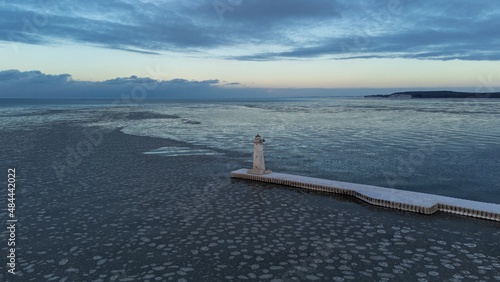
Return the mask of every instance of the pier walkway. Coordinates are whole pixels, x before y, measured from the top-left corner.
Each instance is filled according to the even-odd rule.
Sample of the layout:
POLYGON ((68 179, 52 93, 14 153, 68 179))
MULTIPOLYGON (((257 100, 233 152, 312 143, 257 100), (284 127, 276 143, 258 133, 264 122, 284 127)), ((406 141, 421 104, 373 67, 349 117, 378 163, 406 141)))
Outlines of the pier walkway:
POLYGON ((248 173, 246 169, 241 169, 231 172, 231 177, 297 187, 312 190, 328 192, 353 196, 374 205, 388 207, 403 210, 426 214, 431 214, 438 211, 448 212, 461 215, 497 221, 500 221, 500 204, 487 203, 442 196, 416 192, 373 186, 308 177, 278 173, 274 173, 258 175, 248 173))

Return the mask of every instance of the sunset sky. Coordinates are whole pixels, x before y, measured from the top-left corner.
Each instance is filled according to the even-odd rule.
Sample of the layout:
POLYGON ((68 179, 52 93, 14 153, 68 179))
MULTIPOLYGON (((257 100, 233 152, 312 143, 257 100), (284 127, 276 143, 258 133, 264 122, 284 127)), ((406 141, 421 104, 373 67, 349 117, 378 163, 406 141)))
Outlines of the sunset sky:
POLYGON ((476 91, 500 91, 500 6, 496 0, 423 1, 419 0, 387 0, 383 1, 353 0, 240 0, 178 1, 160 0, 67 1, 38 1, 0 2, 0 97, 113 97, 118 93, 146 81, 159 82, 150 97, 189 97, 194 91, 203 97, 239 95, 243 96, 288 95, 360 95, 394 90, 427 89, 442 89, 476 91))

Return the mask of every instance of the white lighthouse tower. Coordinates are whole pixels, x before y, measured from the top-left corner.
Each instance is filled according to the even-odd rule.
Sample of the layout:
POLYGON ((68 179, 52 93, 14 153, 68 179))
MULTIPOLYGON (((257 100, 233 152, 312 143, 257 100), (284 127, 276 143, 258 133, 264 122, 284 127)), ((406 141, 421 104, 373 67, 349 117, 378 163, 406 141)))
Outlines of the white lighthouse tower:
POLYGON ((253 141, 254 145, 253 167, 247 171, 247 173, 260 175, 265 174, 271 173, 270 171, 266 171, 265 166, 265 164, 263 152, 263 144, 265 141, 258 133, 257 135, 253 141))

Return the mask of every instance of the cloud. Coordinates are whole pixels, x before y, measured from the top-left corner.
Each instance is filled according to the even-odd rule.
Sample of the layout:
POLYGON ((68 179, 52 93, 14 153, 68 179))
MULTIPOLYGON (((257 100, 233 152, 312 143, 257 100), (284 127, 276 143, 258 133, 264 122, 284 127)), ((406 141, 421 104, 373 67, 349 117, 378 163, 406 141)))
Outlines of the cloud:
POLYGON ((33 71, 21 72, 17 70, 7 70, 5 71, 0 71, 0 82, 5 83, 15 82, 16 83, 31 83, 35 84, 42 83, 47 83, 51 84, 58 83, 68 83, 72 81, 70 74, 50 75, 44 74, 39 71, 33 71))
MULTIPOLYGON (((51 75, 36 71, 5 70, 0 72, 0 99, 5 98, 77 98, 114 99, 124 103, 139 102, 146 99, 264 99, 286 97, 331 97, 338 96, 342 97, 378 94, 387 94, 404 91, 433 90, 441 90, 443 89, 420 88, 387 88, 383 89, 363 88, 279 88, 267 89, 263 88, 231 87, 235 85, 242 86, 237 82, 222 82, 217 79, 198 81, 178 78, 170 80, 156 80, 146 77, 140 77, 134 76, 117 78, 104 81, 81 81, 73 80, 69 74, 51 75)), ((463 91, 475 91, 475 88, 457 88, 449 87, 448 90, 463 91)))
POLYGON ((32 71, 6 70, 0 72, 0 98, 113 98, 132 97, 137 96, 145 99, 148 98, 169 99, 174 98, 178 99, 189 98, 218 98, 229 97, 236 98, 242 95, 254 97, 261 97, 265 90, 255 89, 247 89, 234 91, 232 88, 226 88, 220 84, 218 79, 205 80, 201 81, 181 79, 180 78, 169 80, 155 80, 148 77, 139 77, 135 76, 125 77, 120 77, 99 82, 87 81, 76 81, 68 74, 53 75, 45 74, 39 71, 32 71))
POLYGON ((352 20, 351 30, 349 34, 334 34, 316 41, 308 46, 295 46, 289 50, 278 52, 264 52, 232 57, 238 60, 253 60, 258 61, 305 58, 347 59, 364 58, 409 58, 439 60, 500 60, 500 51, 497 47, 500 43, 500 30, 498 26, 498 19, 500 15, 500 8, 493 5, 476 5, 470 1, 455 1, 453 5, 441 4, 431 4, 418 1, 411 2, 400 2, 401 7, 392 10, 387 7, 375 8, 371 6, 369 13, 356 16, 349 14, 349 10, 345 11, 352 20))
POLYGON ((70 6, 56 0, 46 2, 26 0, 2 5, 0 11, 0 40, 33 44, 55 45, 62 41, 96 45, 105 48, 156 55, 169 51, 185 54, 194 53, 209 57, 217 56, 228 59, 241 60, 273 60, 323 58, 328 59, 372 58, 411 58, 437 60, 500 60, 500 30, 498 26, 500 8, 495 1, 458 0, 454 1, 392 0, 381 1, 319 0, 314 1, 296 0, 240 0, 144 1, 122 0, 73 2, 70 6), (230 51, 224 57, 216 52, 221 46, 230 51))
POLYGON ((145 83, 155 83, 159 81, 147 77, 145 78, 140 78, 134 75, 133 76, 122 78, 118 78, 106 80, 102 82, 103 84, 122 85, 126 84, 126 85, 130 84, 145 83))
POLYGON ((308 20, 334 17, 338 17, 340 14, 335 1, 328 1, 320 0, 314 1, 292 0, 280 0, 268 1, 264 0, 250 1, 241 0, 239 1, 216 1, 212 2, 208 1, 215 9, 218 3, 225 4, 228 6, 222 6, 221 9, 227 9, 224 19, 233 22, 240 22, 251 23, 255 25, 259 25, 280 24, 287 20, 292 21, 303 19, 308 20))

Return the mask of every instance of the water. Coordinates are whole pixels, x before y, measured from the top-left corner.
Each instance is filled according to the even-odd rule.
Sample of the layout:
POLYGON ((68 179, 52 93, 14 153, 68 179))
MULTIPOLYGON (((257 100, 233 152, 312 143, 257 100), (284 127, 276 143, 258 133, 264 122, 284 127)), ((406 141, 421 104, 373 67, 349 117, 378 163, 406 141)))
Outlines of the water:
MULTIPOLYGON (((430 216, 373 206, 349 197, 308 191, 277 185, 229 178, 229 171, 251 166, 252 140, 257 132, 266 138, 265 153, 268 167, 275 171, 421 191, 498 203, 499 102, 484 99, 476 104, 460 100, 308 99, 300 100, 233 102, 151 102, 132 105, 112 105, 113 101, 0 101, 0 172, 16 167, 16 233, 16 277, 0 271, 0 281, 237 281, 248 280, 271 281, 401 281, 421 281, 500 280, 500 223, 438 212, 430 216), (95 134, 89 140, 87 129, 95 134), (70 154, 71 150, 80 152, 78 156, 70 154)), ((8 255, 7 244, 2 244, 0 254, 8 255)), ((5 228, 1 233, 3 243, 9 234, 5 228)))
MULTIPOLYGON (((149 105, 149 111, 180 116, 177 120, 157 120, 146 123, 139 121, 126 124, 123 132, 130 134, 168 138, 211 148, 251 154, 253 149, 250 141, 257 132, 266 138, 265 153, 269 168, 276 171, 374 185, 466 198, 474 200, 500 202, 500 103, 496 101, 483 101, 473 104, 460 100, 406 100, 360 99, 323 99, 309 101, 203 104, 163 104, 149 105)), ((248 159, 242 159, 242 167, 248 167, 248 159)))
POLYGON ((135 135, 157 137, 180 141, 193 146, 174 148, 159 148, 151 152, 166 156, 240 153, 245 155, 235 155, 234 161, 240 163, 242 167, 249 167, 253 150, 251 140, 258 133, 266 139, 265 155, 268 168, 280 172, 395 188, 489 202, 500 203, 500 102, 494 99, 474 100, 447 99, 425 100, 358 99, 315 99, 251 102, 153 102, 137 104, 112 106, 110 101, 83 101, 36 105, 17 104, 0 108, 2 128, 22 127, 28 124, 41 124, 54 120, 82 120, 89 126, 100 126, 108 128, 121 128, 124 133, 135 135), (96 119, 96 115, 105 111, 113 111, 118 115, 122 115, 122 119, 96 119), (127 115, 130 111, 158 114, 158 118, 131 118, 127 115), (68 108, 74 111, 63 111, 68 108))

